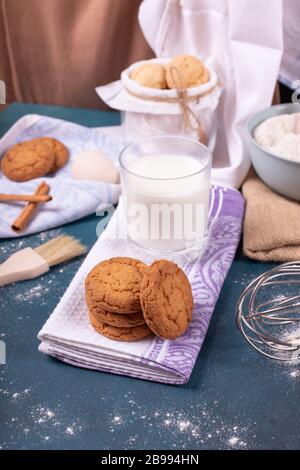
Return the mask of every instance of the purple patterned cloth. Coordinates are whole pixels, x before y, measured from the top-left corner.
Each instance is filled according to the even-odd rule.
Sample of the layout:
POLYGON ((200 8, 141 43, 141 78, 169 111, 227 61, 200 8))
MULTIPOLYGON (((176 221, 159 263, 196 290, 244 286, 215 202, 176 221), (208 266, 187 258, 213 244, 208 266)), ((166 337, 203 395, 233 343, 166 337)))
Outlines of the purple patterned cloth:
POLYGON ((210 229, 205 249, 197 259, 182 266, 191 283, 194 299, 194 309, 191 323, 186 333, 176 340, 165 340, 155 337, 132 343, 122 343, 105 338, 95 332, 89 324, 84 297, 84 279, 91 268, 99 261, 114 256, 128 256, 143 257, 126 240, 112 240, 110 234, 120 222, 117 211, 104 233, 95 244, 58 305, 38 335, 41 342, 39 350, 72 365, 166 383, 179 384, 186 383, 189 379, 205 337, 212 314, 224 281, 233 259, 241 236, 244 202, 242 195, 234 189, 213 187, 211 193, 210 216, 210 229))

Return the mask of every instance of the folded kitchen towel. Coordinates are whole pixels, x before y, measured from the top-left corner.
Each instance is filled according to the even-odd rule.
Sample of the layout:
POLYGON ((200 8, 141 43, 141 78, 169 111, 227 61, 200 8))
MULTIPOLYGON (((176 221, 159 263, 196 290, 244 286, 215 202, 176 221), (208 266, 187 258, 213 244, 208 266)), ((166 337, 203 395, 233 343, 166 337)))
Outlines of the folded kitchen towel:
POLYGON ((243 246, 244 254, 249 257, 261 261, 275 261, 280 262, 300 260, 300 203, 286 198, 273 191, 259 179, 252 169, 242 187, 242 190, 246 203, 243 236, 243 246))
POLYGON ((19 214, 24 204, 16 203, 0 203, 0 238, 21 236, 42 231, 62 225, 95 212, 100 204, 117 204, 120 193, 120 185, 71 178, 71 168, 77 154, 84 150, 93 149, 99 149, 112 159, 116 166, 118 165, 118 156, 122 146, 119 141, 97 129, 89 128, 63 120, 33 114, 25 116, 18 120, 0 140, 0 157, 10 146, 22 141, 44 136, 53 137, 63 142, 70 151, 70 157, 68 163, 56 173, 22 183, 10 180, 0 171, 0 185, 2 193, 13 194, 32 194, 41 182, 45 181, 50 187, 50 192, 53 199, 39 207, 26 229, 19 233, 12 230, 11 225, 19 214))
POLYGON ((213 187, 211 194, 210 217, 210 228, 206 247, 196 260, 180 264, 191 281, 194 299, 194 309, 191 324, 183 336, 171 342, 154 336, 135 342, 119 342, 108 339, 95 332, 89 323, 87 309, 85 301, 84 282, 86 276, 93 266, 102 260, 115 256, 132 256, 148 262, 153 261, 145 252, 126 240, 126 228, 122 209, 120 205, 103 233, 90 252, 54 311, 38 335, 41 342, 39 350, 49 355, 76 366, 166 383, 181 384, 188 381, 206 333, 210 319, 224 281, 233 259, 240 238, 244 206, 244 199, 237 190, 213 187))

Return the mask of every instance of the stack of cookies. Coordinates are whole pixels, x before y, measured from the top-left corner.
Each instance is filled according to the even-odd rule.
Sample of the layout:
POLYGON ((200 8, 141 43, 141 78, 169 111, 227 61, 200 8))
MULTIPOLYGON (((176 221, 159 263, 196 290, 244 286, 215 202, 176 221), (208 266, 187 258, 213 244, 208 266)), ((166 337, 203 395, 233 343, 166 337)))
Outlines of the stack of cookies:
POLYGON ((26 141, 16 144, 6 151, 2 159, 1 168, 6 177, 13 181, 22 182, 37 178, 56 171, 62 167, 67 163, 69 156, 69 152, 65 145, 56 139, 48 137, 42 137, 26 141))
POLYGON ((148 327, 143 316, 140 301, 140 288, 142 279, 148 267, 142 262, 130 258, 120 257, 104 261, 96 265, 89 274, 86 279, 86 299, 89 310, 89 316, 91 324, 98 332, 111 339, 129 341, 141 339, 151 334, 151 330, 148 327))
POLYGON ((191 288, 185 273, 175 264, 166 260, 159 260, 148 266, 139 260, 126 257, 116 257, 97 264, 90 272, 85 280, 86 298, 91 324, 95 330, 110 339, 122 341, 133 341, 142 339, 154 333, 161 338, 174 339, 180 336, 185 332, 192 317, 193 301, 191 288))

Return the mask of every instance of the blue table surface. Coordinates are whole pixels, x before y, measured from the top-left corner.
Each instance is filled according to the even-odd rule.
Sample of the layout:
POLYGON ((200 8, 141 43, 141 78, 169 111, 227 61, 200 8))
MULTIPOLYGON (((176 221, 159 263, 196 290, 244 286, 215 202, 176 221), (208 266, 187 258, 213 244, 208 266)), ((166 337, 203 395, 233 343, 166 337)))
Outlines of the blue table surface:
MULTIPOLYGON (((259 355, 245 343, 235 325, 235 309, 238 297, 248 282, 272 265, 247 260, 239 249, 221 292, 206 338, 190 380, 185 386, 169 386, 110 374, 91 371, 70 366, 39 353, 37 334, 63 294, 81 264, 82 258, 57 267, 38 279, 0 288, 0 311, 1 317, 0 338, 7 344, 7 363, 0 366, 1 423, 0 432, 0 448, 13 449, 300 449, 299 369, 294 366, 276 362, 259 355)), ((119 114, 111 112, 26 104, 12 104, 0 113, 0 135, 4 134, 17 119, 28 113, 39 113, 72 121, 88 126, 114 125, 119 123, 119 114)), ((90 248, 95 241, 97 217, 92 215, 60 228, 30 236, 0 241, 0 263, 16 250, 27 245, 34 246, 55 235, 63 232, 79 238, 90 248)))

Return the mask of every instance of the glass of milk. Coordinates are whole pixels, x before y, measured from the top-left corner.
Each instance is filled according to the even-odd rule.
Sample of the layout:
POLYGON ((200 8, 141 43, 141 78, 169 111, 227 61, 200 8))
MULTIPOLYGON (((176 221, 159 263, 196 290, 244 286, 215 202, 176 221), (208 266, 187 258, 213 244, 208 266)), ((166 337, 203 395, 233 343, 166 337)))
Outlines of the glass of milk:
POLYGON ((202 249, 207 236, 210 189, 211 154, 207 147, 192 139, 170 135, 160 135, 146 138, 130 144, 121 152, 120 157, 122 192, 122 206, 125 211, 127 227, 127 234, 131 241, 143 248, 151 251, 159 256, 174 259, 174 253, 189 253, 196 257, 202 249))

